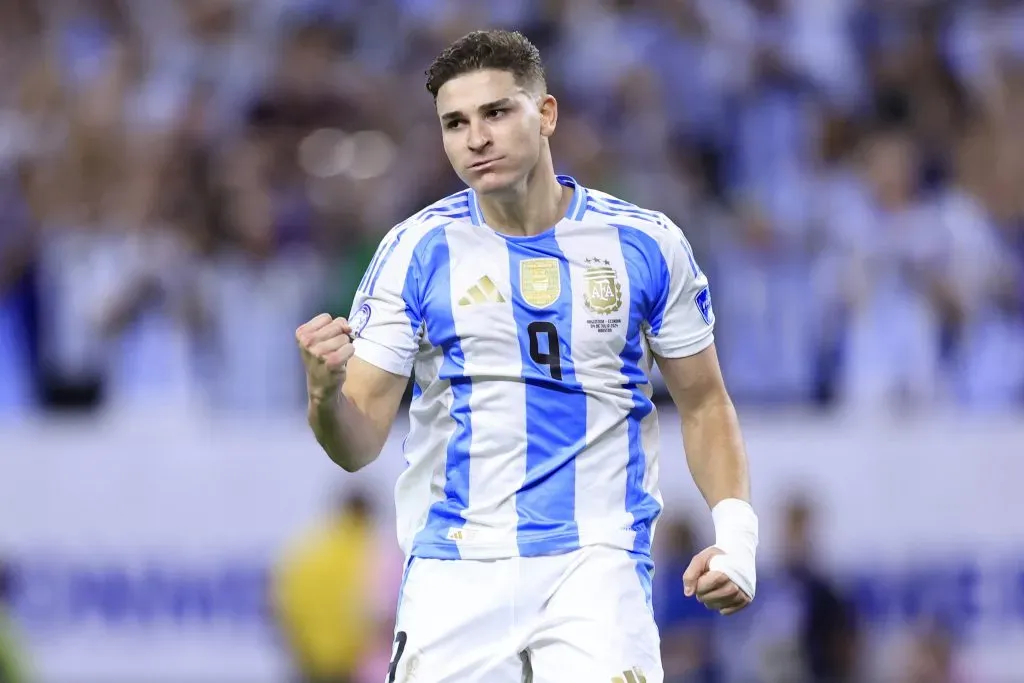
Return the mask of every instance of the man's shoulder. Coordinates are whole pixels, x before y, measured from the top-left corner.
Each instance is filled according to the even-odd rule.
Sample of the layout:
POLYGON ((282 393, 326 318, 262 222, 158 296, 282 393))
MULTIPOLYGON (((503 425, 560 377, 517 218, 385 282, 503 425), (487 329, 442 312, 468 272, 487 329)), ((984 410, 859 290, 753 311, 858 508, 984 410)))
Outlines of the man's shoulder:
POLYGON ((603 191, 587 187, 587 208, 583 218, 586 222, 602 224, 646 235, 660 241, 679 235, 679 229, 671 219, 663 212, 643 207, 603 191))
POLYGON ((381 239, 379 249, 391 249, 400 245, 406 248, 413 247, 438 229, 452 223, 470 220, 469 190, 465 190, 448 196, 425 207, 396 224, 381 239))
POLYGON ((447 196, 430 204, 414 213, 394 227, 395 230, 408 230, 418 228, 424 228, 429 229, 447 223, 470 220, 471 215, 470 204, 470 191, 466 189, 447 196))

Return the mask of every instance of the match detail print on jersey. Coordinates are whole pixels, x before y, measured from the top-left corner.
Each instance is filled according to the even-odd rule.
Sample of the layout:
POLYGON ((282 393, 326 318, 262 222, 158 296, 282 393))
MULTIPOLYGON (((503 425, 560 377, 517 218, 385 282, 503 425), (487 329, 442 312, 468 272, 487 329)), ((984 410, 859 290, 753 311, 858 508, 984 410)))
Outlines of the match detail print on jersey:
POLYGON ((583 277, 586 284, 586 290, 583 296, 584 307, 597 317, 588 318, 587 322, 590 328, 602 334, 614 332, 621 323, 621 317, 608 317, 620 310, 623 302, 622 289, 617 272, 608 259, 588 258, 586 262, 586 269, 583 277))

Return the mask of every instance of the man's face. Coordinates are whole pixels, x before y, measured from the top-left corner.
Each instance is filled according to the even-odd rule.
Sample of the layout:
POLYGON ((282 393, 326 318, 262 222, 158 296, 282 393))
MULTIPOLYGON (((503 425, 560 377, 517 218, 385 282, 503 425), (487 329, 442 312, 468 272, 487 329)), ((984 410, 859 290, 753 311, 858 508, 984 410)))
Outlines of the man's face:
POLYGON ((542 139, 553 133, 557 111, 554 98, 531 93, 518 86, 511 72, 495 70, 480 70, 461 75, 445 83, 438 92, 436 106, 441 125, 444 148, 454 170, 466 184, 481 194, 500 192, 518 184, 532 171, 539 158, 542 139))

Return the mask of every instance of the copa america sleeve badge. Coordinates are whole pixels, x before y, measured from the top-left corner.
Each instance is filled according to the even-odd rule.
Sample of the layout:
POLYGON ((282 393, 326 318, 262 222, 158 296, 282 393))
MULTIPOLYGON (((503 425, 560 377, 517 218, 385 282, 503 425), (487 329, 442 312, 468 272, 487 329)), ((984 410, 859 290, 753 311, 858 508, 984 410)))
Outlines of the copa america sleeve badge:
POLYGON ((707 325, 713 325, 715 318, 714 312, 712 306, 709 286, 705 286, 695 295, 695 303, 704 320, 707 325))
POLYGON ((359 337, 362 331, 366 326, 371 318, 372 310, 369 303, 363 303, 354 314, 349 322, 352 332, 351 336, 357 338, 359 337))

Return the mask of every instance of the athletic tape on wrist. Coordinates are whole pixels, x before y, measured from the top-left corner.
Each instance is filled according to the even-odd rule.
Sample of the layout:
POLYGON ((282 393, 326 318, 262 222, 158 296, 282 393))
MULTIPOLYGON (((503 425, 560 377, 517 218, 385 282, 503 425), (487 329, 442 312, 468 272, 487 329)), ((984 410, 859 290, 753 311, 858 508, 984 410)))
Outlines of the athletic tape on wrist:
POLYGON ((756 590, 756 551, 758 543, 758 519, 749 503, 739 499, 724 499, 711 510, 716 534, 715 546, 726 554, 713 557, 709 564, 709 569, 722 572, 752 599, 756 590))

